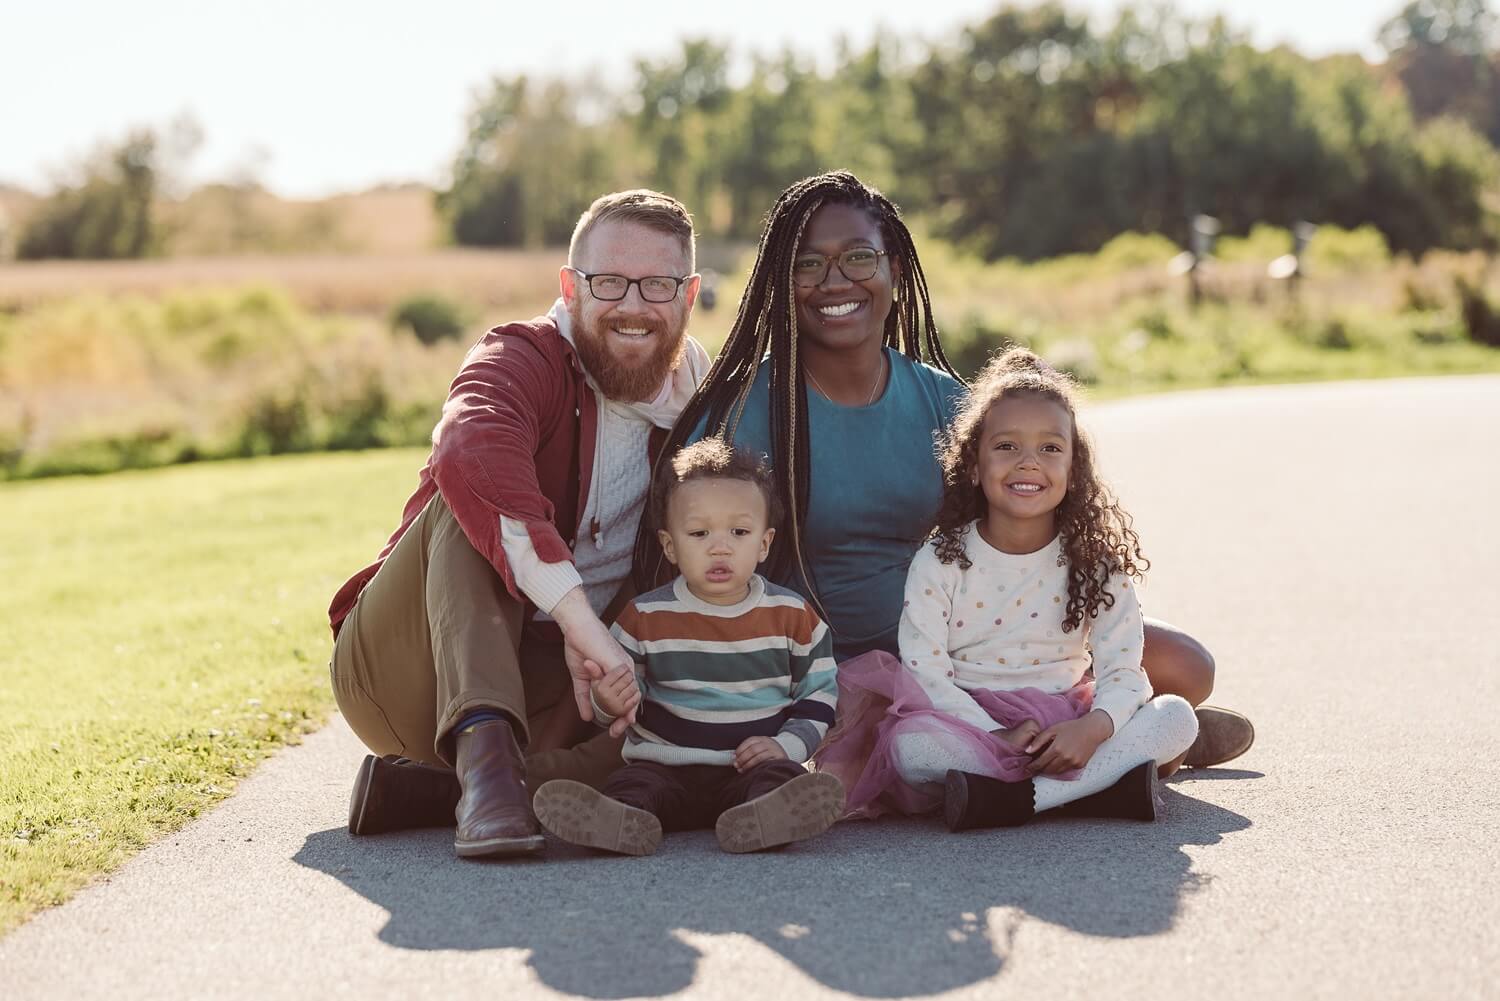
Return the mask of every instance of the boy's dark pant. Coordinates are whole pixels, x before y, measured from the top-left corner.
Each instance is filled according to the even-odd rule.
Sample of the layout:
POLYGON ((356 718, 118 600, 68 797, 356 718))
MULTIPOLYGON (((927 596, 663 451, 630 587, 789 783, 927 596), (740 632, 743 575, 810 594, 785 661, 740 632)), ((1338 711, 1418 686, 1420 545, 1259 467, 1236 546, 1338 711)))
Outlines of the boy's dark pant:
POLYGON ((785 759, 778 759, 758 765, 742 774, 730 766, 704 765, 665 765, 654 762, 631 762, 614 773, 602 788, 603 795, 656 815, 665 831, 680 831, 713 827, 720 813, 765 794, 806 772, 804 765, 785 759))

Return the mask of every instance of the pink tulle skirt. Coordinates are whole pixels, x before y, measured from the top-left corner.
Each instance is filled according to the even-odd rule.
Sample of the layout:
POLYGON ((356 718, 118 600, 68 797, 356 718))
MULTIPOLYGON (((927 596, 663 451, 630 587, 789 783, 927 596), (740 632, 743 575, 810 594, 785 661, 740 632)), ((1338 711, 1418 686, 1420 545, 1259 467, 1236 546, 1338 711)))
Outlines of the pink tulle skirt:
MULTIPOLYGON (((843 782, 847 796, 845 819, 873 819, 891 811, 911 815, 930 812, 942 805, 939 791, 911 787, 900 778, 893 749, 896 736, 915 733, 939 733, 958 737, 982 764, 976 771, 1007 781, 1023 780, 1032 757, 997 736, 935 708, 917 680, 892 654, 873 650, 841 663, 838 668, 839 697, 836 722, 814 756, 814 768, 832 773, 843 782)), ((1092 709, 1093 682, 1085 681, 1057 695, 1032 688, 1005 691, 978 689, 969 692, 1000 728, 1010 729, 1030 719, 1044 728, 1085 715, 1092 709)), ((1076 777, 1076 772, 1053 777, 1066 779, 1076 777)))

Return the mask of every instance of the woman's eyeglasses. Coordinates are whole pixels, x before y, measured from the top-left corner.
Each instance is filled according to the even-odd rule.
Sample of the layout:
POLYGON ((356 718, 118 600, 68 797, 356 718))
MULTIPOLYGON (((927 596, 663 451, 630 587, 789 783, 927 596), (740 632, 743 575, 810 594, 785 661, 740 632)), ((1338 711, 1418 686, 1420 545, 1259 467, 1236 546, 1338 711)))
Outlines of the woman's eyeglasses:
POLYGON ((865 281, 874 277, 878 269, 879 259, 889 252, 863 247, 855 247, 836 255, 802 254, 794 259, 792 270, 794 281, 800 288, 816 287, 824 282, 828 274, 830 264, 836 263, 843 276, 850 281, 865 281))

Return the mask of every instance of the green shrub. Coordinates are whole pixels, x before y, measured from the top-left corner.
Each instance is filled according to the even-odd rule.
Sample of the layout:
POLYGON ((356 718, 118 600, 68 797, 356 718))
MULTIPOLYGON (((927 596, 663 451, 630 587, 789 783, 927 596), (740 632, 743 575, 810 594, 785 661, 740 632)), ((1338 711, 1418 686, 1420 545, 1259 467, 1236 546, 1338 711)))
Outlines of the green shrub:
POLYGON ((1306 253, 1306 260, 1310 271, 1366 271, 1384 267, 1390 263, 1391 255, 1385 236, 1372 225, 1364 225, 1350 231, 1334 226, 1320 226, 1309 243, 1306 253))
POLYGON ((1444 308, 1445 304, 1440 294, 1413 278, 1407 278, 1403 285, 1402 310, 1406 312, 1423 313, 1439 311, 1444 308))
POLYGON ((1256 224, 1245 237, 1225 236, 1218 241, 1214 256, 1226 262, 1247 262, 1266 263, 1292 251, 1292 237, 1288 230, 1264 224, 1256 224))
POLYGON ((308 399, 308 388, 305 383, 287 387, 279 387, 260 394, 251 402, 242 420, 239 432, 238 455, 251 456, 309 450, 316 443, 312 424, 317 412, 308 399))
POLYGON ((1455 280, 1455 287, 1458 295, 1464 327, 1470 339, 1477 344, 1500 348, 1500 307, 1491 301, 1480 282, 1472 283, 1460 275, 1455 280))
POLYGON ((411 296, 397 304, 391 315, 392 330, 409 329, 418 340, 429 345, 445 340, 458 338, 468 326, 468 320, 464 310, 457 303, 436 294, 426 293, 411 296))
POLYGON ((1113 238, 1097 251, 1095 260, 1102 272, 1117 272, 1143 267, 1163 268, 1182 249, 1171 240, 1160 234, 1146 234, 1134 232, 1124 232, 1113 238))

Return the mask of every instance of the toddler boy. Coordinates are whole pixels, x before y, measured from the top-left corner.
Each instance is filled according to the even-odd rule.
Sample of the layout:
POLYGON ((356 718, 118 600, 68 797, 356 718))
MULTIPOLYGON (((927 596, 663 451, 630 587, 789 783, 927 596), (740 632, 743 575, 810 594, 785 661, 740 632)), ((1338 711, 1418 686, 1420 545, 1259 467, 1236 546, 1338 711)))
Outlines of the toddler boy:
POLYGON ((664 553, 680 573, 672 583, 635 599, 620 615, 611 631, 635 663, 612 671, 592 686, 595 717, 604 726, 638 706, 636 721, 627 732, 622 766, 599 791, 568 779, 545 783, 534 796, 535 813, 549 831, 568 842, 631 855, 651 854, 660 843, 663 831, 713 827, 724 851, 749 852, 806 839, 826 831, 843 811, 843 788, 834 775, 808 772, 804 766, 834 720, 837 686, 829 629, 800 594, 766 581, 754 571, 767 556, 780 515, 778 499, 764 462, 717 439, 705 439, 680 451, 653 489, 650 500, 664 553))

